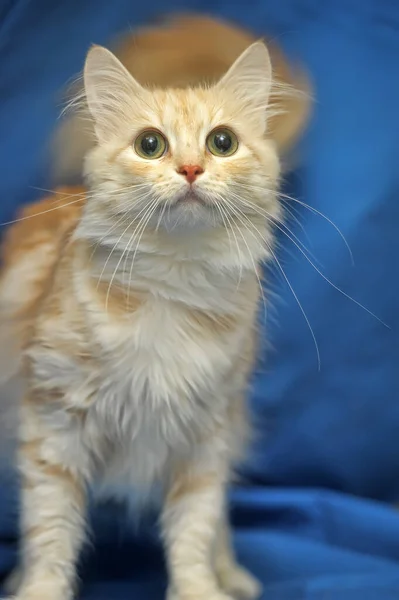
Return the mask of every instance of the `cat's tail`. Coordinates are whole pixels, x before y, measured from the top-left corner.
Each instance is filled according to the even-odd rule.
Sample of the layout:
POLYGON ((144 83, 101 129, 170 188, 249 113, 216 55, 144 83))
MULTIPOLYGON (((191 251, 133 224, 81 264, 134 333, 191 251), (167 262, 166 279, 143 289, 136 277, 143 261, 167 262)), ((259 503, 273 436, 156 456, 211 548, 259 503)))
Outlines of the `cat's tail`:
MULTIPOLYGON (((245 30, 209 17, 190 15, 171 17, 157 26, 146 28, 119 38, 112 49, 124 65, 142 84, 157 87, 184 87, 217 80, 224 74, 234 61, 256 38, 245 30)), ((285 164, 290 156, 308 120, 311 104, 309 80, 304 70, 291 64, 276 43, 268 43, 275 79, 273 102, 276 108, 270 117, 270 130, 285 164)), ((80 183, 82 174, 83 158, 94 143, 94 133, 83 105, 79 102, 80 111, 64 116, 52 142, 54 184, 80 183)), ((83 98, 81 80, 77 81, 67 92, 67 101, 73 97, 83 98)))

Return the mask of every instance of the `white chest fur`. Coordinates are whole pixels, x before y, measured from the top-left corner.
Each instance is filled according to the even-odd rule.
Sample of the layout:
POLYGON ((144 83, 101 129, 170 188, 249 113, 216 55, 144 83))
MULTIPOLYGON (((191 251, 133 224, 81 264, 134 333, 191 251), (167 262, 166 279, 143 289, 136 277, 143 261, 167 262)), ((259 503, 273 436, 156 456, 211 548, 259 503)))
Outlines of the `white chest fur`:
POLYGON ((96 321, 97 340, 109 356, 108 367, 103 376, 100 392, 92 408, 92 417, 100 428, 107 432, 113 440, 113 455, 107 477, 137 484, 145 488, 155 480, 159 480, 168 468, 168 463, 179 455, 190 451, 197 437, 205 434, 216 420, 220 418, 227 400, 224 380, 240 348, 243 332, 239 328, 219 334, 207 328, 201 328, 187 308, 159 298, 145 301, 129 321, 121 322, 105 319, 103 311, 94 317, 96 321))
MULTIPOLYGON (((73 444, 78 444, 80 451, 94 457, 86 462, 100 483, 100 492, 109 494, 134 488, 147 491, 157 482, 161 483, 176 459, 195 451, 196 440, 203 439, 215 424, 221 421, 229 398, 230 374, 248 335, 256 305, 256 294, 248 295, 253 286, 253 276, 242 280, 247 286, 237 290, 237 280, 230 276, 223 279, 219 273, 199 277, 189 265, 179 268, 175 281, 158 274, 152 279, 153 287, 146 293, 138 294, 141 299, 134 311, 113 313, 104 309, 104 299, 93 293, 92 282, 83 274, 75 283, 79 305, 85 312, 85 321, 91 344, 86 351, 93 358, 83 363, 55 352, 52 356, 41 352, 39 363, 40 378, 46 385, 64 389, 71 407, 85 410, 85 419, 78 435, 73 436, 73 444), (218 312, 222 315, 233 316, 232 326, 217 328, 207 316, 218 312), (206 318, 202 321, 197 318, 201 313, 206 318)), ((148 290, 148 268, 144 268, 142 280, 136 271, 135 290, 148 290)), ((72 458, 79 451, 75 447, 70 449, 72 458)), ((63 335, 68 336, 68 323, 63 335)))
POLYGON ((134 488, 147 493, 156 482, 162 482, 170 467, 177 458, 195 450, 196 439, 206 434, 222 415, 228 399, 225 379, 241 346, 243 332, 239 328, 220 335, 201 327, 191 319, 189 310, 170 302, 152 299, 145 302, 131 318, 120 321, 108 318, 103 311, 91 312, 92 330, 96 332, 96 342, 103 350, 102 367, 97 374, 98 389, 93 398, 85 423, 86 443, 101 455, 101 494, 124 494, 134 488))

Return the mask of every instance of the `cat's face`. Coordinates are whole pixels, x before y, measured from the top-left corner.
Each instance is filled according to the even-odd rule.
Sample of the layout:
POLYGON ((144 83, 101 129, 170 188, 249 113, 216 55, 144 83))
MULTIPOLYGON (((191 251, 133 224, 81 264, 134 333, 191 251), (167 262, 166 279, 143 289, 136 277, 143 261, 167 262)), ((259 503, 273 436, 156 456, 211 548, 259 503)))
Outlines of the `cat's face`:
POLYGON ((141 87, 109 52, 95 47, 89 55, 85 75, 88 104, 95 121, 98 145, 87 160, 87 172, 94 188, 98 190, 97 199, 107 211, 121 215, 129 213, 168 230, 223 226, 232 221, 277 214, 277 204, 275 190, 279 173, 279 163, 273 143, 266 137, 267 105, 271 82, 270 65, 266 48, 261 44, 254 44, 235 64, 217 85, 209 88, 149 91, 141 87))

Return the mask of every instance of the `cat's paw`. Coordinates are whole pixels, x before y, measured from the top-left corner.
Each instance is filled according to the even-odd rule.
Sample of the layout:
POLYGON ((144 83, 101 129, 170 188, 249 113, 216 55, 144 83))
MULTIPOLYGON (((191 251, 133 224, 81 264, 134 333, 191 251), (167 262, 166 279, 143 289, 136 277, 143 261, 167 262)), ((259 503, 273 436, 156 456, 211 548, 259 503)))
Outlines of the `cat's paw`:
POLYGON ((22 586, 15 595, 6 596, 5 598, 1 598, 1 600, 71 600, 74 596, 70 590, 66 591, 58 588, 53 588, 45 582, 42 586, 35 586, 35 587, 26 589, 22 586))
MULTIPOLYGON (((1 600, 47 600, 47 596, 46 597, 35 595, 34 596, 25 594, 26 593, 20 593, 11 596, 1 597, 1 600)), ((50 600, 49 596, 48 600, 50 600)))
POLYGON ((235 565, 230 568, 219 572, 218 575, 219 582, 223 590, 240 600, 257 600, 262 595, 262 586, 255 577, 246 570, 238 565, 235 565))
MULTIPOLYGON (((34 596, 23 594, 19 594, 19 593, 11 596, 1 597, 1 600, 39 600, 39 597, 40 596, 34 596)), ((42 597, 40 600, 47 600, 47 597, 42 597)))
POLYGON ((195 593, 188 595, 181 595, 175 592, 175 590, 169 587, 167 594, 166 600, 237 600, 229 595, 228 595, 221 591, 216 591, 213 593, 208 593, 205 595, 196 595, 195 593))
POLYGON ((0 600, 69 600, 72 598, 69 596, 58 596, 38 594, 34 594, 21 592, 16 595, 12 596, 1 597, 0 600))

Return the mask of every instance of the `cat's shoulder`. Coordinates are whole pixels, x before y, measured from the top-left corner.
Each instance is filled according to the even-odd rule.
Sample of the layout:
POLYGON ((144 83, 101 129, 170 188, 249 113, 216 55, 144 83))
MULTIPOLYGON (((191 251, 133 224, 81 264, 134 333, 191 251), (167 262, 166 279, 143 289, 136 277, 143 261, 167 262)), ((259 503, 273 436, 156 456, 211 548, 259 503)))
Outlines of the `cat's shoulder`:
POLYGON ((30 325, 34 319, 42 296, 47 288, 67 235, 77 225, 85 199, 85 189, 76 187, 58 188, 53 194, 22 208, 17 215, 15 221, 10 224, 3 238, 1 248, 0 305, 0 346, 6 350, 0 358, 0 380, 6 380, 18 370, 20 362, 22 350, 30 335, 30 325))
POLYGON ((65 234, 76 226, 80 217, 85 200, 85 188, 78 186, 60 187, 49 195, 35 202, 22 207, 18 213, 14 222, 10 224, 4 236, 1 250, 2 266, 3 270, 11 267, 23 257, 25 261, 30 253, 36 254, 37 250, 44 246, 57 247, 65 234))
POLYGON ((85 190, 81 187, 64 187, 56 190, 53 194, 22 208, 19 212, 14 222, 10 224, 2 240, 1 253, 0 302, 0 322, 12 317, 23 318, 33 310, 46 287, 68 236, 78 224, 85 198, 85 190))

